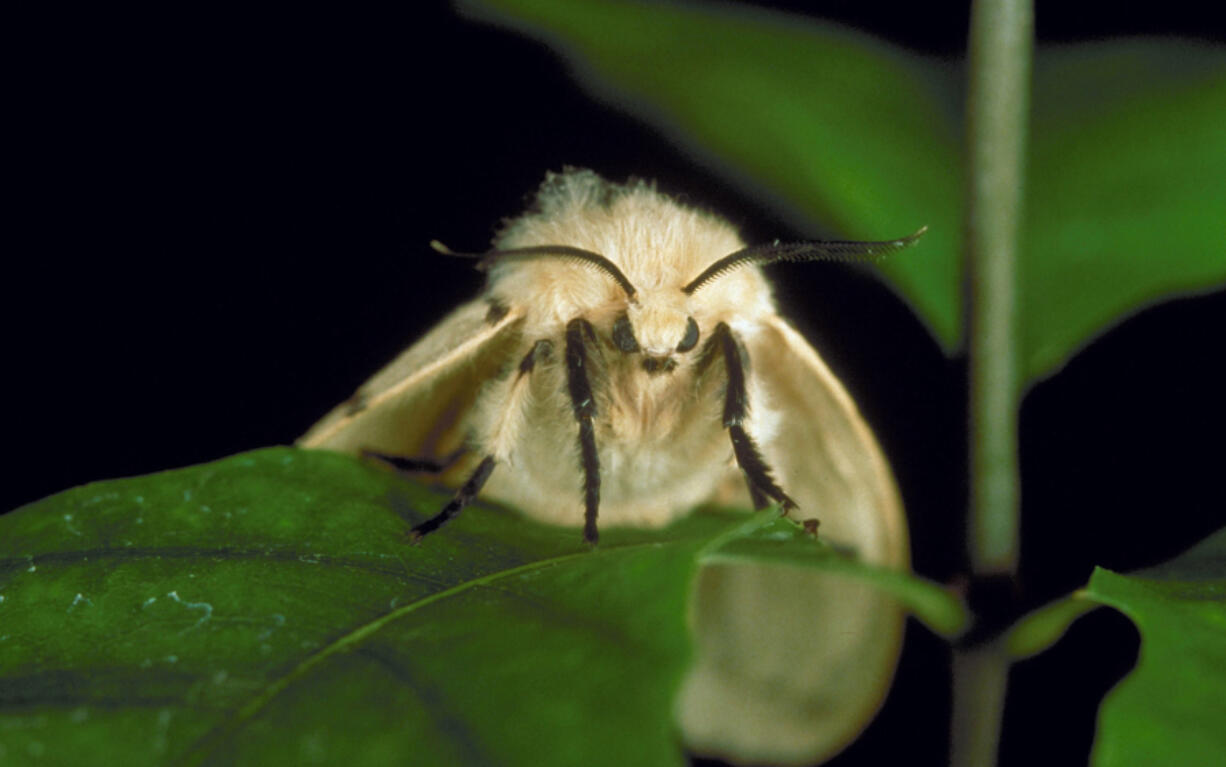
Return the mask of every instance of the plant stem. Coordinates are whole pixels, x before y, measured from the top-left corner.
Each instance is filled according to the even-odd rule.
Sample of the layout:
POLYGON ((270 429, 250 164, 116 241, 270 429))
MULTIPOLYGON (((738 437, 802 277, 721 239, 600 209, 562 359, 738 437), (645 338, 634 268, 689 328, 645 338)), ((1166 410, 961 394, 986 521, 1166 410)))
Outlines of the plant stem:
POLYGON ((983 647, 956 651, 953 663, 953 684, 954 716, 952 725, 950 763, 954 767, 987 767, 996 763, 1001 721, 1003 714, 1009 664, 1008 658, 996 642, 983 647))
POLYGON ((1018 518, 1017 417, 1019 393, 1015 315, 1016 297, 1016 257, 1021 211, 1032 39, 1032 12, 1030 0, 975 0, 972 7, 968 101, 969 179, 966 241, 970 282, 970 342, 972 497, 969 549, 974 574, 1012 574, 1016 569, 1018 550, 1018 518))
MULTIPOLYGON (((1013 578, 1016 574, 1019 546, 1019 480, 1017 458, 1017 418, 1020 393, 1016 332, 1016 261, 1020 228, 1033 32, 1032 0, 973 0, 970 31, 967 124, 968 172, 966 253, 970 286, 969 309, 971 496, 968 542, 973 581, 994 577, 1013 578)), ((996 641, 977 648, 956 650, 954 660, 954 722, 951 734, 951 763, 956 767, 985 767, 996 762, 1009 662, 996 641)))

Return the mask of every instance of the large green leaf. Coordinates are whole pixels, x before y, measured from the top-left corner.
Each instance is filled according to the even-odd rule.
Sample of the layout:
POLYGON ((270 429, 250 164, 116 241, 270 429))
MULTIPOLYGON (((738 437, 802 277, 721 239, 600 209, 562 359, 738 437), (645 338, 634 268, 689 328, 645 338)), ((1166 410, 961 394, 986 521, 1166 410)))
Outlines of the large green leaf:
POLYGON ((1082 344, 1129 312, 1165 297, 1226 284, 1226 48, 1183 42, 1117 41, 1040 50, 1035 62, 1033 135, 1027 203, 1029 224, 1022 267, 1023 370, 1029 380, 1058 369, 1082 344))
POLYGON ((915 251, 882 265, 884 273, 950 350, 957 346, 960 332, 959 219, 961 171, 954 81, 945 67, 848 30, 776 14, 753 13, 728 6, 628 2, 544 0, 496 0, 461 5, 473 12, 542 39, 566 55, 582 81, 596 93, 656 125, 797 218, 798 225, 815 233, 814 222, 848 236, 877 240, 898 236, 927 223, 929 230, 915 251))
POLYGON ((1151 570, 1123 575, 1099 568, 1093 573, 1086 596, 1120 610, 1138 626, 1143 641, 1137 666, 1105 699, 1100 716, 1092 763, 1102 766, 1226 765, 1226 696, 1222 695, 1226 679, 1226 528, 1177 558, 1151 570))
POLYGON ((595 551, 584 544, 577 530, 536 525, 506 510, 476 506, 418 547, 406 542, 410 524, 441 505, 441 496, 348 457, 325 452, 276 448, 146 477, 91 484, 0 516, 0 757, 64 764, 112 763, 391 764, 682 764, 671 721, 672 699, 689 658, 686 601, 697 563, 720 555, 825 568, 875 580, 952 632, 963 621, 959 606, 932 586, 862 568, 773 514, 699 513, 664 531, 607 530, 595 551))
MULTIPOLYGON (((730 7, 551 0, 488 0, 463 4, 477 14, 543 40, 561 52, 593 93, 656 125, 736 178, 802 216, 802 227, 818 223, 854 237, 880 238, 927 222, 931 228, 916 252, 888 261, 881 269, 950 351, 958 347, 961 320, 959 259, 963 168, 958 146, 961 109, 952 102, 958 87, 955 71, 844 29, 795 17, 735 10, 730 7)), ((1082 345, 1122 316, 1158 299, 1220 286, 1226 278, 1226 52, 1220 47, 1169 41, 1120 41, 1040 50, 1036 53, 1027 230, 1023 235, 1019 281, 1022 380, 1032 381, 1056 370, 1082 345)))

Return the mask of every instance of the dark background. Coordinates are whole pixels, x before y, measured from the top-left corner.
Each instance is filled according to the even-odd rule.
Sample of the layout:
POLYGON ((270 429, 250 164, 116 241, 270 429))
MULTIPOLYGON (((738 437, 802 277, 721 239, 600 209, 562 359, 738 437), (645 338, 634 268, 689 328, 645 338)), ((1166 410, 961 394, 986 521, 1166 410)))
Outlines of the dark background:
MULTIPOLYGON (((288 443, 442 314, 481 289, 480 275, 425 248, 435 236, 458 248, 482 249, 500 218, 517 213, 547 169, 587 165, 616 180, 638 174, 734 220, 750 242, 830 234, 800 231, 646 127, 586 98, 548 50, 513 35, 456 17, 446 6, 435 4, 389 16, 346 11, 81 11, 34 19, 14 33, 23 38, 6 111, 13 201, 3 291, 10 468, 0 486, 0 510, 85 482, 182 466, 262 446, 288 443)), ((1024 579, 1029 600, 1051 598, 1084 583, 1093 564, 1128 570, 1168 558, 1221 524, 1226 514, 1222 475, 1226 380, 1220 350, 1226 303, 1221 294, 1146 309, 1091 346, 1058 375, 1034 388, 1023 405, 1024 579)), ((840 268, 779 266, 781 303, 850 388, 890 455, 910 511, 917 571, 945 582, 962 570, 961 523, 966 500, 965 383, 962 360, 948 361, 901 301, 868 274, 840 268)), ((1053 652, 1015 667, 1002 763, 1085 764, 1097 698, 1134 662, 1137 634, 1126 620, 1105 609, 1083 620, 1053 652)), ((861 764, 905 755, 913 765, 945 762, 948 663, 942 642, 913 626, 894 694, 882 715, 840 763, 861 764)), ((1204 3, 1168 2, 1161 6, 1039 3, 1036 26, 1041 42, 1068 42, 1121 34, 1161 33, 1222 39, 1204 3)), ((968 3, 847 2, 760 4, 808 9, 920 51, 958 60, 963 52, 968 3)))

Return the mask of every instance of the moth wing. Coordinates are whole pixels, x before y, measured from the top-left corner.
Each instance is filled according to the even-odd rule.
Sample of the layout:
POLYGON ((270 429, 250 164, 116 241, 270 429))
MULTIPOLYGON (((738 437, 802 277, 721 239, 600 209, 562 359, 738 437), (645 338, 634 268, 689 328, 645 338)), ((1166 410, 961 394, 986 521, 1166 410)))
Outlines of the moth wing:
POLYGON ((352 398, 333 409, 296 442, 299 446, 355 453, 364 449, 411 457, 444 456, 463 446, 463 416, 471 409, 483 383, 495 377, 512 356, 522 313, 514 308, 492 323, 488 321, 489 307, 482 301, 473 301, 458 308, 360 387, 352 398))
MULTIPOLYGON (((892 678, 901 640, 904 613, 895 601, 856 579, 780 566, 722 565, 704 567, 699 576, 693 615, 697 651, 679 701, 679 722, 691 748, 743 763, 811 764, 831 756, 852 740, 877 711, 892 678)), ((869 563, 901 569, 909 567, 909 545, 901 503, 888 464, 850 397, 815 351, 790 325, 776 316, 759 334, 745 339, 758 402, 766 402, 781 415, 774 437, 763 440, 762 449, 782 486, 798 504, 797 519, 818 518, 822 538, 854 550, 869 563)))

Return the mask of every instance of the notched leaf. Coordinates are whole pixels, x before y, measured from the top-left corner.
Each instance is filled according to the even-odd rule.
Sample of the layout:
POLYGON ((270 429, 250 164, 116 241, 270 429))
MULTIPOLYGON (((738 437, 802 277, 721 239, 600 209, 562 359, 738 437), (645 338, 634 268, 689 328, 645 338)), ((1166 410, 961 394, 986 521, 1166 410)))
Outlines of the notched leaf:
POLYGON ((1141 634, 1141 650, 1136 668, 1109 693, 1102 706, 1092 760, 1095 765, 1110 767, 1117 765, 1226 764, 1226 701, 1221 694, 1226 681, 1226 529, 1222 529, 1174 560, 1154 568, 1126 575, 1096 568, 1086 592, 1090 598, 1120 610, 1136 624, 1141 634))

